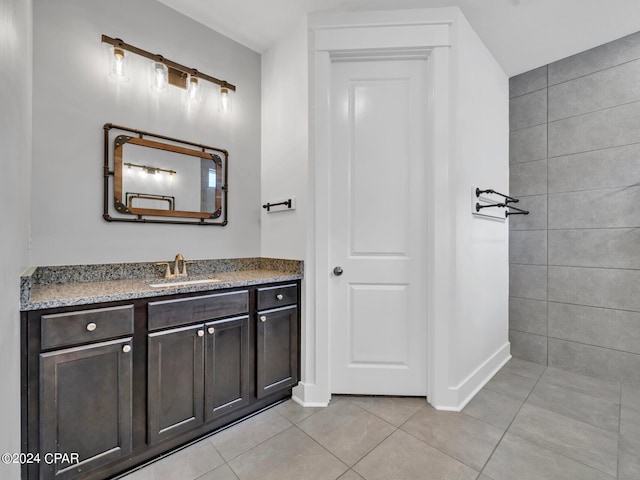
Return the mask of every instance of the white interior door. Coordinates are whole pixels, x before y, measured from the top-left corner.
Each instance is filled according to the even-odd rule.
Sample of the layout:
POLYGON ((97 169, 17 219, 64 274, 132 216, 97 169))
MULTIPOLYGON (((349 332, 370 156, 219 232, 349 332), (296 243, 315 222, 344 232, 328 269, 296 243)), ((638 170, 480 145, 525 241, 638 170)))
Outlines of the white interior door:
POLYGON ((361 61, 356 60, 333 62, 331 71, 331 158, 327 161, 330 172, 330 227, 329 256, 334 266, 342 268, 342 274, 331 273, 329 299, 331 354, 331 389, 332 393, 403 395, 426 395, 427 373, 426 253, 427 249, 425 190, 426 129, 426 59, 380 59, 361 61))

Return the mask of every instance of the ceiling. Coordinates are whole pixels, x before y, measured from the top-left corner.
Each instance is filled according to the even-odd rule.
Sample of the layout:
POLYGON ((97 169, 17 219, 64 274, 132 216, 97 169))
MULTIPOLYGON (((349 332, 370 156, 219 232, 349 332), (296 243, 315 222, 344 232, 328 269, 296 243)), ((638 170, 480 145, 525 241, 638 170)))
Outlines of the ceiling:
POLYGON ((381 10, 459 6, 466 17, 507 74, 512 76, 635 32, 640 31, 640 1, 636 0, 230 0, 158 0, 166 5, 258 52, 262 53, 292 28, 306 13, 329 10, 381 10))

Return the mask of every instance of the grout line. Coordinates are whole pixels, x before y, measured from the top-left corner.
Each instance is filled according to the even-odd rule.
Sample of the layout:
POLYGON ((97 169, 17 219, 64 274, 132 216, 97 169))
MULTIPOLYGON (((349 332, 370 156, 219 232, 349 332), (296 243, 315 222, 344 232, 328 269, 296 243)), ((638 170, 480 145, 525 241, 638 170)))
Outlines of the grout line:
POLYGON ((633 313, 640 313, 640 311, 608 307, 592 305, 580 304, 569 302, 564 302, 556 300, 545 300, 533 298, 517 296, 515 295, 510 295, 510 298, 515 298, 524 300, 539 301, 547 301, 548 303, 552 303, 565 305, 569 305, 581 307, 593 308, 604 309, 614 311, 619 311, 633 313))
MULTIPOLYGON (((550 156, 546 158, 551 159, 555 159, 574 156, 580 155, 588 153, 592 153, 599 152, 607 150, 621 149, 632 146, 640 145, 640 142, 629 142, 624 144, 609 146, 582 151, 568 153, 560 155, 550 156)), ((524 161, 520 163, 525 163, 524 161)))
POLYGON ((635 104, 640 104, 640 99, 634 100, 618 104, 600 108, 577 114, 559 118, 553 120, 549 120, 548 124, 549 123, 555 123, 585 116, 606 111, 635 104))
POLYGON ((627 268, 599 266, 570 265, 556 264, 525 263, 517 262, 510 262, 510 265, 534 266, 547 267, 572 268, 578 268, 600 270, 628 271, 634 272, 640 270, 640 268, 627 268))
POLYGON ((549 267, 549 224, 550 226, 549 217, 549 68, 547 64, 547 125, 546 146, 547 160, 546 183, 545 187, 547 192, 546 195, 547 206, 546 215, 546 229, 547 233, 546 238, 547 257, 546 260, 547 265, 546 272, 546 290, 547 288, 545 303, 546 301, 546 320, 545 324, 546 332, 546 365, 549 366, 549 348, 548 344, 549 322, 549 267))
MULTIPOLYGON (((594 70, 592 70, 587 73, 573 77, 567 79, 556 83, 550 84, 548 80, 548 86, 551 87, 564 84, 579 79, 601 72, 608 70, 640 60, 640 57, 633 57, 635 58, 618 63, 604 67, 594 70)), ((551 63, 557 63, 568 58, 585 53, 586 53, 597 48, 608 44, 604 44, 574 55, 570 57, 565 58, 551 63)), ((621 40, 626 37, 623 37, 606 43, 614 43, 621 40)), ((552 64, 548 64, 547 67, 550 65, 552 64)))
MULTIPOLYGON (((515 420, 524 406, 531 394, 542 378, 548 367, 545 367, 545 369, 536 381, 527 396, 523 401, 518 410, 507 427, 505 429, 500 439, 494 448, 480 471, 482 473, 492 458, 498 448, 515 420)), ((518 375, 517 373, 512 375, 518 375)), ((529 378, 528 376, 523 378, 529 378)))

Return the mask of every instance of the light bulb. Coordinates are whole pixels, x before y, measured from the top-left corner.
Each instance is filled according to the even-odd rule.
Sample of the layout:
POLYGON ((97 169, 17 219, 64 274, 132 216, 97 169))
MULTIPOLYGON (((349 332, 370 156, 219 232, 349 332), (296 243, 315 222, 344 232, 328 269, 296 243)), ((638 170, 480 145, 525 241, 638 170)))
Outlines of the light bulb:
POLYGON ((186 94, 188 103, 198 103, 200 99, 199 92, 199 88, 198 77, 191 75, 189 75, 187 86, 187 90, 186 94))
POLYGON ((219 110, 222 112, 227 112, 231 111, 231 99, 229 89, 226 87, 220 87, 220 99, 219 110))
POLYGON ((159 92, 163 92, 167 90, 168 82, 168 67, 161 62, 153 62, 152 67, 152 77, 151 86, 152 90, 159 92))
POLYGON ((123 49, 118 47, 113 47, 113 54, 111 60, 110 77, 116 80, 121 82, 125 82, 129 80, 128 76, 126 74, 126 63, 125 54, 123 49))

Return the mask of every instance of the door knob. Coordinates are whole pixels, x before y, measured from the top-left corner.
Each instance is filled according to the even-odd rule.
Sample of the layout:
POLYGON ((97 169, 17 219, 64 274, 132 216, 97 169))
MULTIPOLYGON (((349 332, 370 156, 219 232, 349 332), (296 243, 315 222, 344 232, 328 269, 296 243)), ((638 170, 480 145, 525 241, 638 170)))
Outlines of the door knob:
POLYGON ((333 269, 333 273, 337 276, 339 276, 343 274, 343 270, 342 267, 338 266, 337 266, 333 269))

